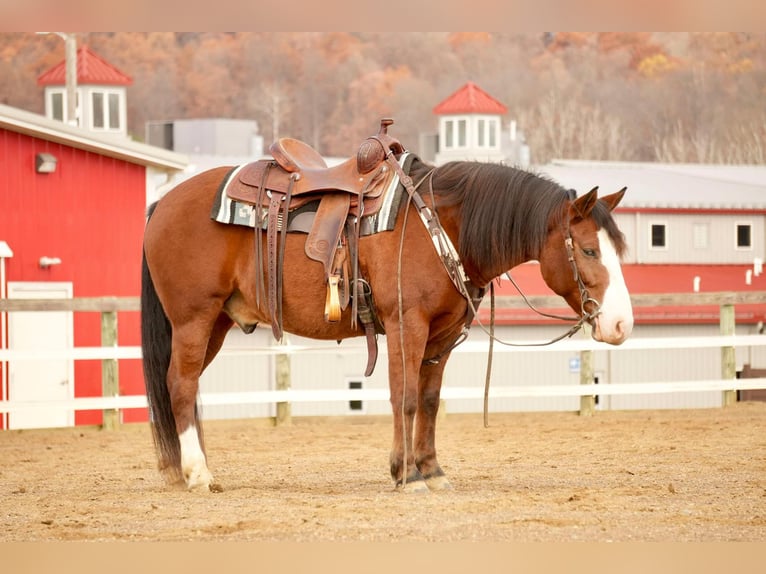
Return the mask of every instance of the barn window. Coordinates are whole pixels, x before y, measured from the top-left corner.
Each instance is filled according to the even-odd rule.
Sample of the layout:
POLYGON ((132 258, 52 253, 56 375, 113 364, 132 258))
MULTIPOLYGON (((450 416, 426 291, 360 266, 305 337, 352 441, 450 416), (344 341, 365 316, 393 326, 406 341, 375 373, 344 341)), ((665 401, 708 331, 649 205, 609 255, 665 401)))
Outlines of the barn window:
POLYGON ((739 249, 752 249, 752 225, 748 223, 738 223, 736 226, 736 247, 739 249))
POLYGON ((650 226, 650 244, 652 249, 663 249, 667 247, 666 234, 666 225, 663 223, 652 223, 650 226))
POLYGON ((458 120, 457 125, 457 147, 466 147, 467 143, 467 124, 466 120, 458 120))
POLYGON ((121 130, 121 102, 120 93, 113 91, 94 91, 91 95, 92 126, 94 129, 116 131, 121 130))
MULTIPOLYGON (((354 412, 363 412, 363 401, 359 400, 350 400, 348 405, 349 411, 354 412)), ((362 389, 362 380, 348 380, 348 389, 362 389)))
POLYGON ((444 149, 466 148, 468 144, 467 139, 467 119, 450 119, 444 121, 444 149))
POLYGON ((496 119, 490 118, 482 118, 477 120, 476 130, 477 138, 477 147, 484 148, 497 148, 497 133, 498 123, 496 119))
POLYGON ((55 120, 64 121, 64 96, 63 92, 52 92, 50 95, 50 100, 51 110, 50 117, 55 120))

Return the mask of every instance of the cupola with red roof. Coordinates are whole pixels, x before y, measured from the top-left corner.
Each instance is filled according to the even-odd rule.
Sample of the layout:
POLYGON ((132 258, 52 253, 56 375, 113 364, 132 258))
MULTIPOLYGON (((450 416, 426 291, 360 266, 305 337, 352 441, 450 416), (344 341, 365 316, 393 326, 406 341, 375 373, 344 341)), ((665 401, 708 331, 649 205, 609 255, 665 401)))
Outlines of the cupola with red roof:
POLYGON ((469 81, 448 97, 433 108, 433 113, 439 117, 439 149, 435 157, 435 163, 438 165, 455 160, 503 161, 505 159, 501 144, 501 136, 502 116, 508 112, 507 107, 474 83, 469 81))
MULTIPOLYGON (((124 73, 93 51, 84 44, 76 51, 76 94, 77 100, 76 125, 95 132, 127 135, 126 87, 132 84, 132 78, 124 73)), ((45 114, 48 118, 64 121, 67 107, 66 72, 66 59, 61 62, 38 77, 37 83, 45 88, 45 114)))

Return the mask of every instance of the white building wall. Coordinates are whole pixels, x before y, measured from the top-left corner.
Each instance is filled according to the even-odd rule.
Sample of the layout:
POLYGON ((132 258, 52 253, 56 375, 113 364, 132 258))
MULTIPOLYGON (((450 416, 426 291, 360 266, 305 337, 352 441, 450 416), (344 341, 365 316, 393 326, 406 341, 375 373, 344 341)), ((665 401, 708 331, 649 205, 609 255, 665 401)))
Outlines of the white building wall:
MULTIPOLYGON (((721 375, 721 354, 719 349, 610 350, 594 352, 594 370, 600 384, 718 379, 721 375)), ((363 377, 367 356, 364 338, 345 340, 339 345, 333 341, 318 341, 288 335, 290 344, 326 348, 326 353, 308 352, 291 356, 291 383, 293 389, 347 389, 349 380, 362 381, 364 389, 388 389, 388 371, 385 335, 379 338, 380 355, 374 374, 368 378, 363 377)), ((256 350, 276 345, 267 326, 247 335, 234 328, 227 338, 224 348, 238 351, 236 356, 219 355, 201 377, 201 393, 274 389, 274 355, 256 354, 256 350)), ((555 345, 544 350, 533 348, 520 352, 494 354, 491 387, 529 385, 580 385, 580 374, 576 367, 578 352, 556 351, 555 345)), ((598 408, 614 410, 700 408, 722 406, 722 392, 709 392, 600 396, 598 408)), ((487 359, 487 352, 467 353, 459 347, 452 355, 446 367, 443 387, 472 387, 483 391, 487 359)), ((579 409, 579 397, 542 397, 490 399, 489 412, 542 411, 575 411, 579 409)), ((361 411, 350 410, 348 402, 328 402, 292 403, 292 416, 317 416, 363 414, 386 415, 392 413, 389 401, 365 401, 361 411)), ((632 338, 653 337, 714 336, 719 333, 719 325, 635 325, 632 338)), ((560 335, 566 326, 496 326, 497 337, 514 342, 546 341, 560 335)), ((206 406, 202 415, 206 418, 242 418, 275 416, 275 405, 206 406)), ((754 368, 766 368, 766 348, 737 348, 737 370, 748 362, 754 368)), ((480 413, 484 407, 481 399, 448 399, 443 402, 446 413, 480 413)), ((475 325, 468 340, 483 345, 488 337, 475 325)), ((754 334, 757 328, 754 324, 737 326, 737 334, 754 334)))
POLYGON ((624 234, 630 248, 623 262, 628 263, 659 264, 752 264, 755 258, 763 260, 766 254, 766 216, 754 212, 745 214, 667 213, 619 213, 615 215, 616 223, 624 234), (736 242, 736 228, 741 224, 751 225, 752 248, 738 248, 736 242), (651 228, 653 224, 665 225, 666 233, 666 248, 652 248, 651 243, 651 228), (703 229, 702 235, 696 228, 703 229))

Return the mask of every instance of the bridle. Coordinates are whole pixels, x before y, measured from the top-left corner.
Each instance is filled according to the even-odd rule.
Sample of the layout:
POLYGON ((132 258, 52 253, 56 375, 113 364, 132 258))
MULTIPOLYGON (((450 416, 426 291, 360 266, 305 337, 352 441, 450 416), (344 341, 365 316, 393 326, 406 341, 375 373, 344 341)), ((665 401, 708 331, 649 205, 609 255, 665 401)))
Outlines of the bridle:
MULTIPOLYGON (((597 316, 601 313, 601 305, 599 301, 590 296, 589 292, 581 277, 574 254, 574 243, 567 224, 564 242, 573 277, 579 291, 581 303, 581 313, 579 317, 564 316, 542 312, 531 303, 508 271, 505 274, 530 309, 539 315, 549 318, 565 321, 575 321, 574 325, 563 335, 545 343, 534 343, 518 344, 514 346, 531 346, 548 345, 564 338, 571 337, 586 323, 593 325, 597 316), (592 310, 588 311, 585 306, 592 304, 592 310)), ((493 288, 490 296, 494 295, 493 288)), ((511 345, 513 343, 504 343, 511 345)))

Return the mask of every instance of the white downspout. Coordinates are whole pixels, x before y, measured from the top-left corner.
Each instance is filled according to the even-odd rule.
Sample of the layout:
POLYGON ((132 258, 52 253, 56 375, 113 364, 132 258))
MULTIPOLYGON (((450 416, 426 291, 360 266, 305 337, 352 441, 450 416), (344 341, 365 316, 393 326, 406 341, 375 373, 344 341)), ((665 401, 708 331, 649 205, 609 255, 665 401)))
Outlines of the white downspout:
MULTIPOLYGON (((13 252, 5 241, 0 241, 0 299, 4 300, 7 296, 6 291, 5 259, 13 256, 13 252)), ((7 312, 3 310, 0 314, 0 349, 4 350, 7 349, 7 335, 6 331, 7 319, 7 312)), ((0 364, 0 374, 2 375, 3 387, 3 400, 7 401, 9 389, 8 372, 8 362, 3 360, 0 364)), ((8 413, 3 413, 3 428, 8 430, 8 413)))

